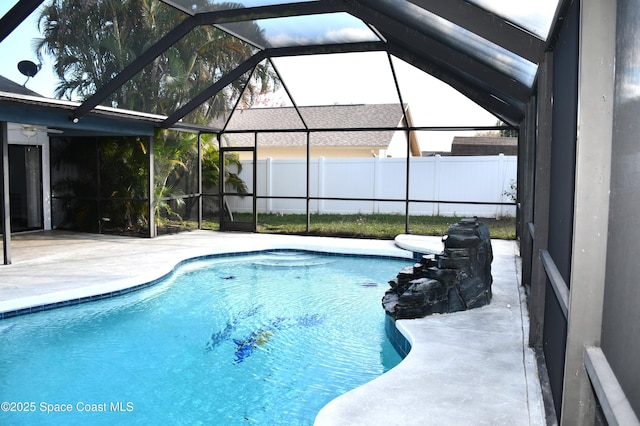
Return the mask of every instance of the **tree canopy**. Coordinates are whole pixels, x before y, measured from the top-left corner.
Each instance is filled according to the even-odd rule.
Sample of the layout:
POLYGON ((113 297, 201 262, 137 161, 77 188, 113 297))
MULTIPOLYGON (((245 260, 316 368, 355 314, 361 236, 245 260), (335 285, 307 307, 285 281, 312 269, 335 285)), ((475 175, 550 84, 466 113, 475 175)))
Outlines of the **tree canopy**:
MULTIPOLYGON (((60 81, 54 92, 58 98, 85 100, 188 16, 157 0, 50 0, 41 10, 38 24, 42 37, 34 43, 38 57, 46 54, 53 57, 55 72, 60 81)), ((106 100, 107 106, 164 115, 168 115, 183 105, 204 89, 235 68, 255 52, 255 47, 211 25, 198 26, 168 49, 106 100)), ((269 65, 259 64, 251 78, 237 80, 201 106, 187 118, 193 124, 208 124, 219 115, 228 111, 242 95, 243 104, 250 104, 277 79, 269 65)), ((261 38, 261 30, 254 22, 244 24, 256 37, 261 38)), ((205 4, 208 0, 193 0, 194 5, 205 4)), ((228 4, 219 7, 229 8, 228 4)))
MULTIPOLYGON (((48 0, 40 10, 38 24, 42 37, 36 40, 34 47, 38 56, 51 55, 59 83, 54 91, 57 97, 84 101, 188 16, 158 0, 48 0)), ((189 194, 196 192, 194 182, 201 177, 208 188, 220 184, 219 155, 215 139, 210 135, 202 135, 203 170, 202 177, 197 175, 197 135, 157 129, 154 139, 154 188, 147 192, 145 183, 148 175, 145 165, 146 145, 135 138, 104 138, 95 144, 97 162, 89 164, 89 168, 104 177, 99 183, 100 199, 119 199, 118 203, 104 202, 97 210, 113 224, 125 222, 127 228, 146 224, 144 203, 139 202, 149 194, 154 194, 154 209, 157 217, 180 218, 179 211, 189 194)), ((234 36, 210 25, 195 28, 160 55, 106 100, 106 106, 164 115, 169 115, 254 54, 256 48, 234 36)), ((226 116, 234 105, 249 106, 262 94, 278 84, 276 75, 266 62, 257 66, 252 74, 233 82, 187 116, 184 121, 201 125, 210 125, 221 116, 226 116)), ((60 144, 61 162, 66 162, 69 172, 63 173, 57 186, 66 198, 78 205, 69 209, 73 223, 90 210, 78 189, 88 185, 73 176, 95 176, 89 173, 77 173, 87 161, 68 154, 67 146, 75 148, 84 144, 60 144)), ((225 170, 225 182, 240 192, 246 192, 246 183, 225 170)), ((251 31, 258 40, 262 35, 260 28, 253 22, 246 22, 243 32, 251 31)), ((226 157, 225 162, 240 166, 238 157, 226 157)), ((194 6, 209 4, 209 0, 192 0, 194 6)), ((220 8, 230 8, 232 4, 221 4, 220 8)), ((89 182, 92 189, 96 182, 89 182)))

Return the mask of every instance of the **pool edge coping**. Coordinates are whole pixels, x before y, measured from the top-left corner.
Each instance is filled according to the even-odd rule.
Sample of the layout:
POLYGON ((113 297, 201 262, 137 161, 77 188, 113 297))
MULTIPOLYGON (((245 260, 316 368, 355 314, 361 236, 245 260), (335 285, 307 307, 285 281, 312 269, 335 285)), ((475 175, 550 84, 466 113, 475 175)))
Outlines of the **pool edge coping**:
POLYGON ((148 288, 158 284, 173 274, 182 266, 189 263, 209 259, 240 256, 260 253, 266 251, 291 250, 349 257, 375 257, 414 260, 417 254, 400 248, 395 247, 395 253, 377 248, 373 248, 363 251, 357 250, 353 247, 317 246, 312 247, 307 244, 293 241, 289 242, 268 243, 257 249, 242 251, 234 250, 188 255, 183 255, 172 264, 144 274, 87 286, 0 301, 0 321, 24 315, 116 297, 148 288))
MULTIPOLYGON (((121 279, 114 280, 112 284, 118 284, 132 287, 141 282, 160 281, 165 278, 186 262, 208 257, 217 257, 239 255, 250 252, 260 252, 272 250, 297 250, 309 252, 318 252, 328 254, 360 256, 369 256, 399 258, 410 260, 418 258, 417 253, 390 246, 392 241, 385 247, 378 246, 374 247, 356 244, 342 244, 346 239, 337 245, 319 245, 323 248, 318 250, 318 245, 314 244, 312 238, 304 237, 304 240, 268 241, 260 241, 258 249, 247 251, 240 250, 236 247, 226 248, 219 247, 215 248, 195 249, 190 253, 184 253, 169 261, 164 263, 158 268, 153 271, 121 279)), ((104 289, 108 283, 104 282, 81 288, 71 289, 26 297, 9 299, 0 303, 0 308, 8 304, 33 300, 40 298, 58 296, 71 293, 79 290, 104 289)), ((404 320, 397 322, 397 330, 413 345, 412 339, 409 332, 402 325, 404 320)), ((405 361, 403 360, 398 366, 371 381, 377 380, 393 371, 405 361)), ((324 406, 316 415, 316 420, 325 407, 333 402, 337 397, 324 406)), ((372 382, 368 382, 360 387, 367 387, 372 382)))

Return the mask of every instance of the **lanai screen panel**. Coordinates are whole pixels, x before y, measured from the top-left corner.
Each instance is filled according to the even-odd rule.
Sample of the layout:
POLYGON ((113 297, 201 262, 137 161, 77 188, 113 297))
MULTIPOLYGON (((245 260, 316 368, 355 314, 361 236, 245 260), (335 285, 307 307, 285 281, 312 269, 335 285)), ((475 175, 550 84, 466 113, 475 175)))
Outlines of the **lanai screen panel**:
MULTIPOLYGON (((203 125, 212 125, 228 114, 241 96, 249 92, 244 90, 251 72, 251 68, 226 85, 220 83, 225 75, 233 71, 256 52, 255 48, 243 41, 212 26, 196 27, 183 39, 168 49, 103 102, 104 106, 109 106, 162 115, 170 115, 186 105, 197 96, 210 90, 210 94, 198 105, 181 118, 184 123, 203 125), (217 84, 221 85, 214 90, 210 89, 217 84)), ((269 73, 255 77, 254 87, 261 84, 261 78, 270 79, 269 73)))
POLYGON ((212 127, 218 129, 223 129, 229 118, 234 112, 234 107, 238 108, 254 102, 254 98, 260 84, 261 78, 272 78, 270 77, 252 78, 252 71, 247 71, 238 79, 222 88, 212 96, 208 97, 204 102, 188 113, 181 119, 182 123, 189 123, 212 127))
MULTIPOLYGON (((408 105, 412 123, 416 127, 429 127, 494 126, 499 121, 497 117, 452 87, 406 62, 393 56, 393 62, 403 102, 408 105)), ((446 139, 450 143, 453 136, 448 135, 445 131, 431 136, 439 141, 446 139)), ((424 146, 426 150, 434 151, 446 149, 424 146)), ((419 133, 420 138, 425 134, 419 133)))
POLYGON ((362 52, 354 53, 319 54, 318 55, 274 58, 273 61, 289 91, 292 99, 299 106, 337 105, 360 104, 378 104, 399 103, 398 92, 395 86, 392 72, 387 54, 383 52, 362 52))
MULTIPOLYGON (((335 51, 363 42, 372 42, 403 50, 413 55, 422 53, 411 36, 403 36, 404 29, 412 30, 469 58, 449 69, 460 80, 490 91, 493 96, 502 96, 499 85, 515 83, 531 89, 538 65, 476 33, 410 1, 373 0, 338 3, 315 1, 244 1, 232 2, 196 0, 166 0, 150 8, 122 8, 111 16, 102 9, 107 2, 73 3, 64 1, 54 3, 62 19, 52 16, 46 29, 50 32, 65 30, 67 23, 77 21, 79 27, 60 41, 58 54, 77 59, 68 61, 64 69, 65 84, 58 86, 58 96, 65 95, 80 101, 89 98, 143 55, 156 54, 146 65, 136 62, 136 73, 121 88, 106 86, 115 91, 96 101, 105 106, 171 116, 197 95, 224 76, 234 75, 242 61, 268 47, 276 57, 286 54, 278 49, 295 47, 311 49, 291 51, 294 56, 320 53, 316 47, 326 46, 335 51), (507 76, 507 80, 487 77, 473 62, 507 76), (171 33, 177 35, 170 42, 162 38, 171 33), (177 28, 190 28, 183 32, 177 28)), ((524 2, 524 14, 506 2, 478 1, 473 3, 541 37, 547 32, 557 7, 556 1, 524 2)), ((518 109, 527 92, 517 85, 504 90, 504 100, 518 109)), ((337 82, 350 78, 345 75, 327 76, 326 81, 337 82)), ((446 62, 449 56, 440 52, 432 60, 446 62)), ((42 66, 50 68, 57 59, 46 57, 42 66)), ((33 27, 31 37, 20 37, 30 41, 41 35, 33 27)), ((371 67, 358 75, 364 77, 379 69, 371 67)), ((15 48, 9 38, 2 43, 15 48)), ((447 8, 463 7, 464 1, 447 8)), ((42 4, 52 10, 50 0, 42 4)), ((350 99, 348 103, 360 103, 358 99, 350 99)), ((32 17, 26 25, 33 25, 35 21, 32 17)), ((381 91, 377 84, 371 91, 381 91)), ((190 118, 183 123, 199 121, 190 118)), ((490 103, 490 96, 483 97, 490 103)))
MULTIPOLYGON (((102 2, 87 3, 62 1, 58 2, 45 1, 1 43, 1 49, 15 50, 8 58, 15 57, 17 48, 19 57, 41 64, 41 69, 28 86, 43 96, 83 101, 128 65, 154 43, 188 16, 163 3, 147 13, 142 9, 110 9, 102 2), (36 56, 37 43, 44 43, 38 53, 43 57, 36 56), (60 81, 60 72, 64 77, 60 81)), ((126 104, 120 103, 119 108, 125 108, 126 104)), ((113 100, 106 105, 113 106, 113 100)), ((6 75, 3 69, 0 74, 6 75)))

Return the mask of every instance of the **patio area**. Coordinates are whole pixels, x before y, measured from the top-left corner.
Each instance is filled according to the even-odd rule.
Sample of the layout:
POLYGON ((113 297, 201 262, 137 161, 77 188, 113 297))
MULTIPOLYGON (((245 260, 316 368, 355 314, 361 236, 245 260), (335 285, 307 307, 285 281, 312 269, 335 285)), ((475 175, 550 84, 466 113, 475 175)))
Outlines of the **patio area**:
MULTIPOLYGON (((319 413, 315 424, 397 424, 542 425, 546 424, 534 353, 527 345, 529 321, 523 294, 520 287, 518 247, 515 241, 493 240, 493 299, 490 305, 470 311, 411 320, 398 320, 398 328, 412 344, 412 350, 401 364, 383 376, 334 400, 319 413)), ((167 274, 183 260, 199 256, 282 248, 403 257, 411 260, 413 253, 398 247, 391 241, 197 231, 147 239, 52 231, 14 235, 12 242, 12 264, 0 266, 0 319, 71 300, 107 294, 155 280, 167 274)), ((430 246, 437 245, 439 237, 425 237, 430 246)))

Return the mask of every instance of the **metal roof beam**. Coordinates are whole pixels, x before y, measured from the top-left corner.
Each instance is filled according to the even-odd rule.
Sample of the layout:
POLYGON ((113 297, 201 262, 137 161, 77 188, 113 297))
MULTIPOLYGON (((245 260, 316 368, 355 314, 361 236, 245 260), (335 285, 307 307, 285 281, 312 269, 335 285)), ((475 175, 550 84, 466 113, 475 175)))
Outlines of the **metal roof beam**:
POLYGON ((161 2, 173 7, 190 16, 204 16, 213 14, 226 17, 222 19, 232 19, 225 22, 235 22, 240 21, 271 18, 285 16, 291 16, 303 14, 325 13, 327 6, 327 1, 320 0, 304 2, 297 2, 251 7, 238 7, 226 9, 221 9, 202 12, 194 12, 181 5, 177 1, 171 0, 160 0, 161 2), (299 13, 301 10, 309 12, 299 13))
POLYGON ((203 91, 164 120, 161 124, 162 128, 167 128, 171 127, 188 114, 204 102, 217 94, 218 92, 250 70, 265 59, 275 57, 296 56, 337 53, 378 51, 385 50, 385 45, 380 42, 362 42, 364 43, 308 46, 297 46, 291 47, 266 49, 257 53, 251 57, 203 91))
POLYGON ((289 46, 291 47, 271 48, 264 50, 270 58, 279 57, 300 56, 322 54, 353 53, 377 51, 386 51, 386 43, 377 41, 370 42, 342 43, 323 45, 289 46))
POLYGON ((205 89, 176 111, 161 123, 161 127, 168 128, 172 126, 181 119, 199 106, 207 100, 214 96, 220 91, 247 72, 253 69, 258 63, 267 58, 263 50, 255 55, 246 60, 233 70, 223 76, 212 85, 205 89))
POLYGON ((0 20, 0 43, 16 28, 44 1, 42 0, 21 0, 13 6, 0 20))
POLYGON ((192 16, 194 15, 193 11, 188 9, 187 7, 180 5, 177 1, 169 0, 160 0, 160 2, 164 3, 188 15, 192 16))
POLYGON ((510 22, 475 5, 461 0, 407 0, 412 3, 476 34, 481 37, 514 53, 534 63, 539 63, 544 53, 545 47, 545 42, 534 35, 510 22))
POLYGON ((305 129, 309 129, 309 127, 306 122, 306 121, 301 113, 296 101, 287 86, 286 83, 282 77, 275 64, 270 58, 269 60, 270 64, 277 76, 280 81, 281 85, 291 102, 294 109, 295 109, 299 119, 300 119, 305 129))
POLYGON ((193 16, 201 22, 200 25, 211 24, 220 24, 265 19, 330 13, 338 11, 335 1, 312 1, 271 5, 246 8, 237 8, 198 13, 193 16))
POLYGON ((197 21, 192 18, 188 18, 178 25, 147 50, 135 59, 118 74, 98 89, 93 95, 88 98, 72 112, 71 120, 75 122, 84 116, 132 78, 146 66, 158 57, 171 46, 183 37, 197 25, 197 21))

